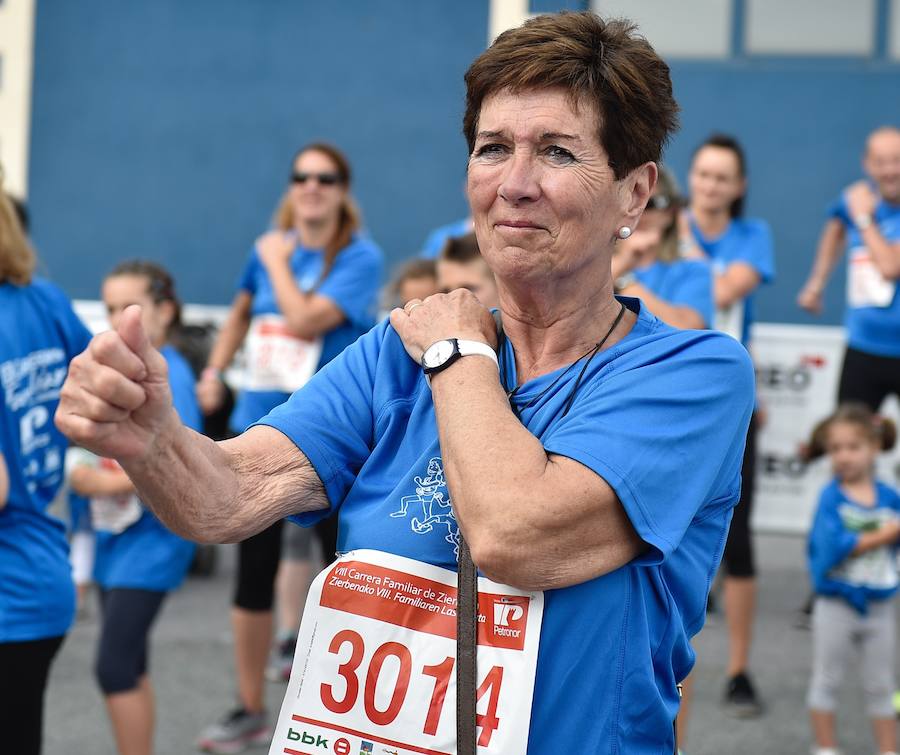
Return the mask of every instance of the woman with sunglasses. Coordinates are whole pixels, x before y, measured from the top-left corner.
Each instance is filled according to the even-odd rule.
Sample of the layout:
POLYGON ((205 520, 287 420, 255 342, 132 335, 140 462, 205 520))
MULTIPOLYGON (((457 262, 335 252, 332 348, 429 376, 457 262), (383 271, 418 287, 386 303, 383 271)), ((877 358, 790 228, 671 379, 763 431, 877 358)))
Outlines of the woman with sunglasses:
POLYGON ((674 177, 661 167, 657 185, 634 232, 618 242, 612 260, 612 273, 617 293, 641 299, 643 303, 655 316, 673 327, 701 329, 711 327, 713 319, 712 278, 710 264, 703 260, 680 259, 677 220, 683 201, 678 192, 674 177))
MULTIPOLYGON (((300 148, 293 159, 289 185, 276 211, 273 229, 258 239, 241 276, 237 293, 198 384, 198 395, 204 412, 213 412, 225 398, 222 374, 242 344, 247 358, 245 384, 230 419, 231 430, 238 435, 301 387, 315 372, 373 326, 383 265, 381 249, 360 233, 360 215, 350 194, 351 170, 346 157, 332 145, 317 143, 300 148)), ((208 752, 233 752, 271 737, 264 708, 264 677, 272 634, 274 587, 284 536, 288 572, 309 573, 309 537, 304 529, 291 525, 283 532, 281 521, 240 544, 237 581, 231 617, 234 637, 239 706, 203 732, 197 746, 208 752)), ((334 556, 336 535, 332 521, 319 531, 326 560, 334 556)), ((302 601, 294 613, 298 622, 302 601)), ((292 592, 302 593, 303 584, 292 592)))

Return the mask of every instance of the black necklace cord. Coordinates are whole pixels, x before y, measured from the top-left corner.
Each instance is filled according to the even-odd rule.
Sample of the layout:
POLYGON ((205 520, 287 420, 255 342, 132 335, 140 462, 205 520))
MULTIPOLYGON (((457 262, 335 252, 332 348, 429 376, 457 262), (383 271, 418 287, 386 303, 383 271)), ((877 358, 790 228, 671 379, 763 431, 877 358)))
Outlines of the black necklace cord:
MULTIPOLYGON (((620 303, 620 309, 611 326, 601 340, 584 354, 574 361, 543 390, 522 407, 518 407, 512 402, 520 386, 516 386, 512 389, 507 391, 507 397, 514 413, 520 418, 522 413, 533 405, 545 395, 571 371, 579 362, 587 357, 586 361, 575 382, 573 389, 568 398, 562 416, 566 416, 573 404, 576 392, 585 373, 591 361, 601 349, 624 317, 626 307, 624 303, 620 303)), ((505 343, 506 337, 505 332, 501 330, 501 344, 505 343)), ((501 352, 505 355, 505 349, 501 352)))

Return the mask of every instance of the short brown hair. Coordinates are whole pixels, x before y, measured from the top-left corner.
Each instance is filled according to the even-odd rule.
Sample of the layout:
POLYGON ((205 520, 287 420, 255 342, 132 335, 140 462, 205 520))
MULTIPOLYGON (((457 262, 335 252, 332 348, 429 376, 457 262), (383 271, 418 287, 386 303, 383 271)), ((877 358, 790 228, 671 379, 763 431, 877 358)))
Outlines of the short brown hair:
MULTIPOLYGON (((321 284, 329 273, 339 252, 351 242, 353 234, 362 226, 361 212, 349 192, 352 177, 350 163, 342 151, 333 145, 322 142, 308 144, 298 150, 291 161, 291 169, 298 158, 306 152, 318 152, 325 155, 334 163, 341 185, 348 189, 340 209, 338 224, 334 235, 325 246, 322 271, 317 285, 321 284)), ((283 231, 294 230, 294 216, 288 191, 286 191, 276 209, 273 223, 276 228, 283 231)))
POLYGON ((439 261, 446 261, 465 264, 475 260, 483 259, 480 250, 476 236, 474 232, 470 232, 466 234, 458 237, 451 237, 447 239, 438 257, 439 261))
POLYGON ((182 305, 175 289, 175 283, 171 274, 162 266, 152 261, 140 259, 133 259, 118 263, 107 275, 106 279, 123 276, 131 276, 143 278, 147 281, 147 293, 155 304, 167 301, 171 302, 173 306, 173 318, 168 327, 169 332, 181 326, 182 305))
POLYGON ((660 162, 663 146, 678 126, 678 106, 673 97, 669 68, 644 38, 638 35, 636 24, 624 19, 603 19, 591 12, 565 12, 541 15, 501 34, 490 47, 475 60, 465 75, 467 91, 463 130, 470 152, 474 149, 480 111, 485 97, 503 90, 518 92, 537 89, 562 88, 570 94, 574 103, 590 102, 599 115, 599 140, 607 154, 616 179, 620 179, 645 162, 660 162))

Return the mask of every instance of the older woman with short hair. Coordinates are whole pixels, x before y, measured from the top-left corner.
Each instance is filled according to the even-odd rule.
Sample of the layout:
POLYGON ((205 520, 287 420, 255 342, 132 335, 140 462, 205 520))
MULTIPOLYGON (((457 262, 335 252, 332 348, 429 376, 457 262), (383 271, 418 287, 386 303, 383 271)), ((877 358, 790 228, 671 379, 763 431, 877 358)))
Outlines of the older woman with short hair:
POLYGON ((540 16, 501 35, 467 72, 468 192, 480 248, 497 279, 501 325, 466 289, 410 302, 336 358, 288 401, 238 438, 216 444, 179 426, 160 380, 162 364, 140 330, 136 311, 117 333, 101 336, 80 360, 78 376, 114 368, 118 380, 70 394, 56 421, 81 443, 118 456, 147 501, 177 530, 201 540, 236 540, 290 514, 306 525, 337 510, 342 557, 317 580, 306 607, 295 665, 272 750, 345 738, 347 749, 378 741, 406 751, 473 752, 474 741, 457 741, 453 713, 455 573, 465 541, 479 570, 477 712, 469 721, 480 746, 501 753, 586 752, 671 753, 679 684, 694 663, 689 639, 702 626, 706 597, 739 492, 741 451, 753 401, 753 373, 745 349, 716 332, 675 330, 653 317, 637 299, 615 298, 609 264, 616 241, 635 227, 655 185, 661 149, 677 118, 667 67, 630 23, 583 13, 540 16))

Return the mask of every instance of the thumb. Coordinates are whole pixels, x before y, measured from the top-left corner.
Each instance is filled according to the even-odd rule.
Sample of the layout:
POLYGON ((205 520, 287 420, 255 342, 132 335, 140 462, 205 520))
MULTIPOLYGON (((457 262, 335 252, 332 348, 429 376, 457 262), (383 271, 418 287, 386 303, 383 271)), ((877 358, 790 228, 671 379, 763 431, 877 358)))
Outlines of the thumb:
POLYGON ((165 374, 165 361, 161 354, 152 346, 142 323, 141 317, 142 311, 140 305, 135 304, 127 307, 123 312, 117 328, 117 333, 130 350, 141 359, 147 370, 147 378, 153 378, 165 374))

